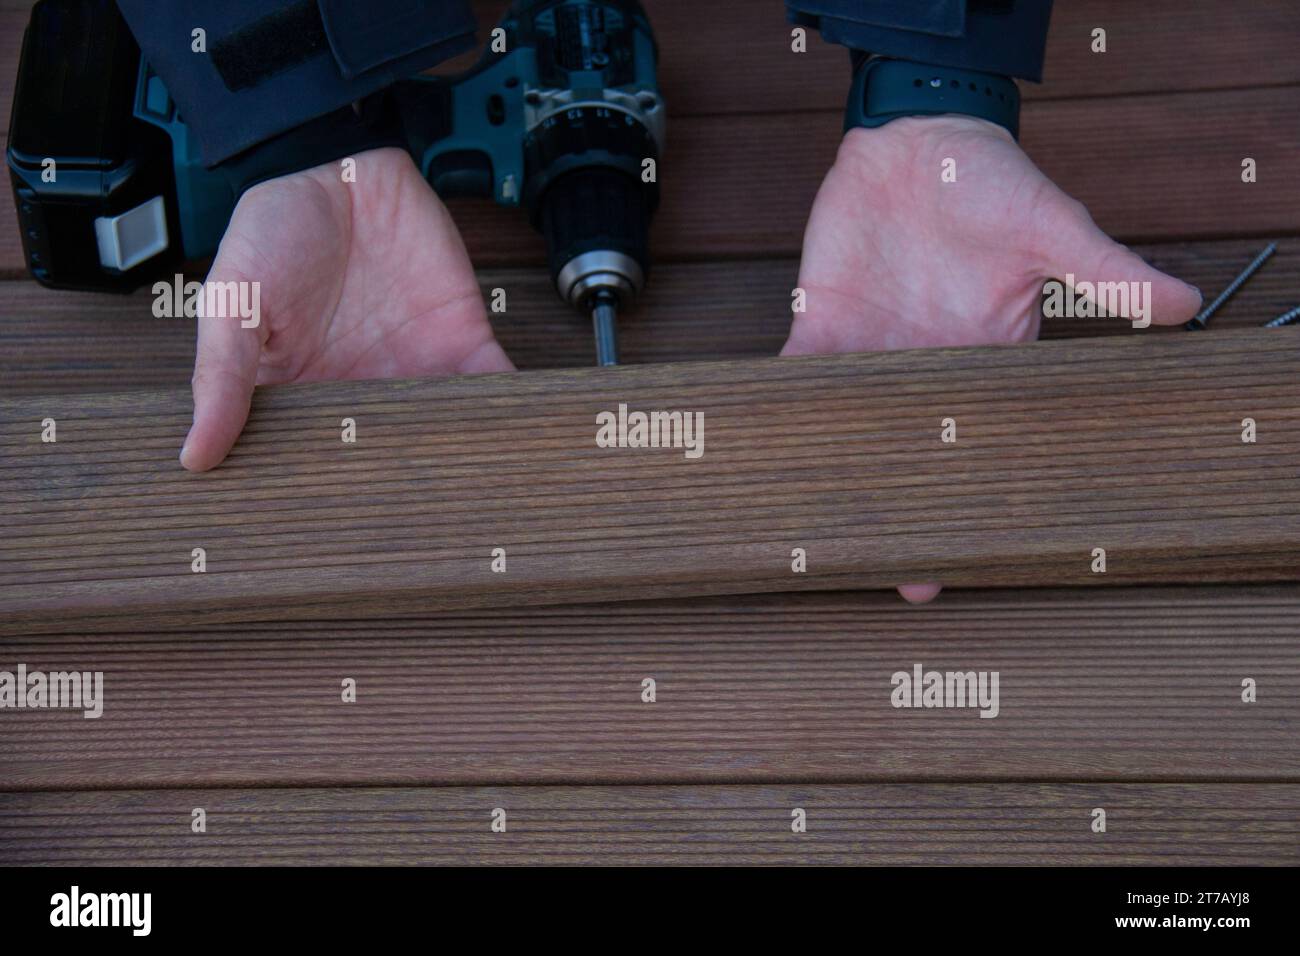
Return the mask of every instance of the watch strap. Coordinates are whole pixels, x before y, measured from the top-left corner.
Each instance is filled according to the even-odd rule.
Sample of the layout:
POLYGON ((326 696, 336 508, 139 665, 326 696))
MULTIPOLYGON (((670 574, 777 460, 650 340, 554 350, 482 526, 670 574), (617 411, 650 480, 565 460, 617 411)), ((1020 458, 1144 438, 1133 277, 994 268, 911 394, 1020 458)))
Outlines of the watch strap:
POLYGON ((875 128, 900 117, 948 114, 962 114, 984 119, 1006 128, 1014 138, 1018 138, 1020 94, 1016 83, 1005 76, 881 57, 868 57, 855 70, 845 117, 845 130, 857 127, 875 128))

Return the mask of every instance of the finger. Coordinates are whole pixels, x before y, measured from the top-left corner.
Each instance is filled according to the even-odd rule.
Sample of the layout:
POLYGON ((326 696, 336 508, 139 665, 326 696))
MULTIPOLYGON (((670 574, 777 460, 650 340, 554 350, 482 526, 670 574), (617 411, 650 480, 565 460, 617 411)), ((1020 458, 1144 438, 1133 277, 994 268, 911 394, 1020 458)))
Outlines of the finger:
POLYGON ((1074 294, 1092 301, 1098 315, 1122 315, 1139 328, 1149 324, 1173 325, 1182 323, 1193 317, 1201 307, 1202 295, 1196 288, 1153 267, 1128 248, 1114 241, 1097 226, 1081 205, 1061 218, 1061 223, 1048 234, 1045 273, 1066 285, 1065 294, 1074 294))
POLYGON ((801 321, 799 317, 793 322, 786 341, 779 353, 781 357, 828 354, 836 351, 836 342, 827 336, 828 323, 809 321, 805 315, 801 321))
MULTIPOLYGON (((257 315, 257 327, 245 328, 237 311, 213 310, 218 314, 208 315, 203 307, 198 322, 196 358, 192 386, 194 405, 193 423, 180 453, 181 464, 188 470, 198 472, 209 470, 223 461, 240 435, 248 417, 266 325, 266 315, 257 315)), ((211 283, 248 282, 239 271, 227 266, 219 253, 205 284, 205 294, 211 283)))
POLYGON ((927 603, 937 597, 941 590, 941 585, 934 583, 912 584, 898 586, 899 593, 908 603, 917 604, 927 603))
POLYGON ((490 338, 460 360, 455 370, 458 374, 472 374, 516 371, 514 365, 495 338, 490 338))

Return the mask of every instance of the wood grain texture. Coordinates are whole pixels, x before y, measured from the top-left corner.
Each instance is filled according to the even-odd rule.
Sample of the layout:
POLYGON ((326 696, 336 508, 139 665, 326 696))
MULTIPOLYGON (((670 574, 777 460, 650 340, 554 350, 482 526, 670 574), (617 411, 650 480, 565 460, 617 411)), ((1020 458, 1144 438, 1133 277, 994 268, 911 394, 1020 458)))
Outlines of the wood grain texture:
MULTIPOLYGON (((188 386, 193 366, 194 330, 192 322, 154 319, 151 310, 153 295, 146 289, 132 296, 55 292, 28 281, 0 286, 6 299, 0 311, 0 398, 66 393, 119 391, 188 386)), ((755 358, 776 355, 790 328, 789 297, 799 269, 796 260, 761 260, 720 263, 679 263, 660 266, 636 309, 620 317, 620 357, 627 364, 755 358)), ((591 365, 593 346, 589 327, 556 297, 545 268, 482 269, 479 277, 486 297, 497 287, 507 290, 508 312, 489 316, 504 347, 519 369, 578 368, 591 365)), ((1283 241, 1273 259, 1214 317, 1212 330, 1258 326, 1300 302, 1300 241, 1283 241)), ((1261 249, 1259 239, 1141 245, 1135 250, 1159 268, 1202 288, 1209 300, 1261 249)), ((1184 334, 1178 329, 1133 330, 1127 322, 1052 318, 1043 325, 1044 338, 1134 334, 1184 334)))
MULTIPOLYGON (((1084 202, 1101 228, 1125 242, 1248 236, 1270 233, 1293 235, 1300 220, 1300 193, 1285 176, 1244 185, 1240 178, 1242 157, 1254 157, 1260 169, 1286 170, 1300 152, 1300 98, 1293 87, 1028 104, 1023 109, 1022 143, 1030 157, 1067 193, 1084 202)), ((841 140, 842 114, 725 115, 677 120, 661 166, 662 202, 652 230, 652 251, 662 261, 798 255, 811 204, 841 140)), ((544 262, 540 239, 530 234, 510 210, 458 199, 450 205, 477 266, 544 262)))
POLYGON ((806 864, 1279 865, 1300 863, 1300 787, 1264 785, 899 785, 863 786, 772 785, 768 786, 258 790, 196 790, 21 793, 0 795, 0 845, 12 865, 269 864, 806 864), (190 833, 191 810, 199 806, 207 812, 207 833, 190 833), (507 832, 494 834, 488 827, 495 807, 506 810, 507 832), (1091 833, 1092 809, 1107 809, 1107 833, 1091 833), (807 832, 791 833, 791 809, 807 813, 807 832))
POLYGON ((945 592, 934 604, 914 608, 883 592, 753 596, 348 620, 176 626, 149 632, 129 621, 115 634, 7 637, 1 669, 104 672, 103 716, 90 720, 71 710, 15 710, 0 717, 0 789, 257 786, 930 781, 975 780, 1300 780, 1300 753, 1293 730, 1300 721, 1300 585, 1261 587, 945 592), (970 709, 897 710, 890 703, 893 673, 926 670, 999 672, 999 711, 991 720, 970 709), (341 682, 357 680, 357 703, 341 703, 341 682), (1241 683, 1256 681, 1258 702, 1241 702, 1241 683), (640 700, 645 677, 656 680, 656 702, 640 700))
POLYGON ((521 374, 407 382, 336 383, 259 389, 249 426, 225 466, 204 475, 185 474, 173 459, 190 420, 188 394, 170 392, 34 398, 0 403, 5 538, 0 547, 0 628, 41 627, 80 616, 166 614, 186 609, 233 617, 288 614, 293 607, 410 600, 430 608, 880 586, 936 579, 954 585, 1293 580, 1300 553, 1300 339, 1290 330, 1252 330, 1208 336, 1129 337, 1008 347, 521 374), (625 403, 632 410, 675 410, 704 414, 705 455, 690 461, 682 448, 598 448, 596 415, 625 403), (49 416, 60 423, 56 445, 39 441, 40 423, 49 416), (809 573, 791 574, 793 547, 807 548, 809 573), (944 417, 959 421, 958 443, 939 441, 944 417), (1262 440, 1242 443, 1241 420, 1257 420, 1262 440), (340 421, 358 422, 358 444, 340 442, 340 421), (189 571, 194 547, 207 549, 207 574, 189 571), (1105 576, 1089 571, 1096 546, 1109 552, 1105 576), (509 552, 507 574, 489 570, 497 546, 509 552))

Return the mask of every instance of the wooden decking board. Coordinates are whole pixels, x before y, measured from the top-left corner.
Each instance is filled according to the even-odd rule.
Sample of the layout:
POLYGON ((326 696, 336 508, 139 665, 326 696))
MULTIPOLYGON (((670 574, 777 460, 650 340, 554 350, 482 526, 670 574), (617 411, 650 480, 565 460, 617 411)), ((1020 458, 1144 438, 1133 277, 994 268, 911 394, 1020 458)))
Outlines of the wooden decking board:
MULTIPOLYGON (((155 319, 151 312, 152 294, 145 289, 132 296, 55 293, 27 280, 0 286, 6 298, 0 330, 0 398, 187 386, 193 368, 194 334, 193 322, 155 319)), ((777 354, 789 329, 789 297, 799 268, 796 260, 763 260, 751 262, 665 264, 657 269, 639 308, 621 317, 620 342, 623 360, 630 364, 758 358, 777 354)), ((590 328, 556 297, 544 268, 485 269, 479 277, 486 296, 495 288, 507 289, 509 312, 491 316, 499 338, 516 365, 523 369, 586 367, 594 362, 590 328)), ((1300 288, 1294 278, 1300 268, 1300 241, 1283 241, 1273 259, 1214 317, 1212 330, 1258 326, 1300 302, 1300 288)), ((1142 245, 1135 249, 1156 266, 1196 285, 1212 298, 1263 246, 1260 239, 1142 245)), ((1123 321, 1064 319, 1044 322, 1044 338, 1139 334, 1123 321)), ((1180 329, 1152 329, 1140 334, 1183 334, 1180 329)))
MULTIPOLYGON (((1300 148, 1300 99, 1290 87, 1025 104, 1021 138, 1028 154, 1063 190, 1086 204, 1100 227, 1125 241, 1156 241, 1293 232, 1300 215, 1300 193, 1284 178, 1245 184, 1240 181, 1242 156, 1255 158, 1260 168, 1287 169, 1300 148)), ((652 234, 652 248, 663 260, 798 255, 810 205, 841 140, 842 116, 835 113, 732 116, 680 120, 673 129, 674 140, 662 163, 663 203, 652 234)), ((458 202, 454 211, 477 264, 519 264, 506 258, 527 250, 505 209, 482 210, 458 202)))
POLYGON ((868 587, 936 577, 950 584, 1092 584, 1091 549, 1108 548, 1107 584, 1169 580, 1166 561, 1210 565, 1189 580, 1287 579, 1300 552, 1300 518, 1289 474, 1300 473, 1300 339, 1288 332, 1254 330, 1216 335, 1046 343, 1028 346, 543 373, 416 382, 340 383, 262 389, 244 439, 223 467, 200 477, 183 472, 173 458, 190 419, 186 394, 144 392, 0 402, 5 541, 0 547, 0 604, 10 629, 58 617, 291 606, 297 601, 421 599, 431 608, 838 587, 848 578, 868 587), (600 449, 595 445, 596 413, 620 406, 704 414, 705 455, 694 462, 675 449, 600 449), (359 421, 360 444, 342 445, 337 428, 344 415, 359 421), (59 421, 59 443, 41 444, 37 424, 48 415, 59 421), (790 573, 791 547, 809 548, 811 574, 790 573), (1240 442, 1244 416, 1260 422, 1260 443, 1240 442), (189 572, 193 547, 208 548, 208 573, 189 572), (958 443, 939 442, 943 417, 958 419, 958 443), (508 573, 489 571, 492 548, 507 547, 508 573), (1024 565, 1028 579, 997 578, 1024 565))
POLYGON ((594 863, 617 864, 717 863, 1028 864, 1293 864, 1300 860, 1300 787, 1264 785, 1129 785, 1081 784, 818 786, 804 784, 701 787, 489 787, 426 789, 202 790, 13 793, 0 795, 0 837, 13 864, 241 864, 594 863), (207 833, 190 832, 191 811, 199 806, 207 812, 207 833), (807 832, 791 832, 792 809, 806 811, 807 832), (491 832, 491 815, 496 808, 505 810, 506 832, 491 832), (1091 832, 1096 807, 1107 810, 1106 833, 1091 832))
POLYGON ((71 711, 22 711, 0 720, 0 790, 158 786, 418 785, 772 781, 844 782, 963 779, 1300 780, 1293 728, 1300 717, 1300 662, 1293 639, 1300 627, 1300 586, 1243 587, 944 593, 932 606, 908 607, 889 593, 793 594, 477 612, 401 619, 254 622, 243 626, 198 625, 143 632, 132 623, 115 634, 10 635, 2 645, 8 669, 104 671, 104 716, 90 721, 71 711), (919 663, 926 669, 999 671, 999 716, 986 720, 971 710, 897 710, 890 705, 891 675, 919 663), (1241 681, 1249 676, 1258 684, 1258 703, 1241 702, 1241 681), (357 679, 358 703, 340 702, 344 677, 357 679), (641 681, 656 680, 657 701, 641 702, 641 681))

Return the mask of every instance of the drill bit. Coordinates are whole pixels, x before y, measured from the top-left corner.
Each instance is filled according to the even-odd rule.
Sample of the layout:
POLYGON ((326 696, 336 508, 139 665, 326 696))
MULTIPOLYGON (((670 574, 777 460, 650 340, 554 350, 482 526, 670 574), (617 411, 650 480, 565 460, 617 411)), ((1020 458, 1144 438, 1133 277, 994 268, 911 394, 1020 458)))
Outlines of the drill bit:
POLYGON ((1300 306, 1296 306, 1290 310, 1267 322, 1262 326, 1265 328, 1276 328, 1290 325, 1300 321, 1300 306))
POLYGON ((1184 325, 1185 330, 1203 330, 1207 327, 1208 321, 1229 298, 1273 255, 1277 246, 1276 242, 1270 242, 1210 304, 1202 309, 1200 313, 1184 325))
POLYGON ((617 299, 612 295, 598 295, 593 304, 592 316, 596 345, 597 363, 600 367, 618 365, 617 310, 617 299))

